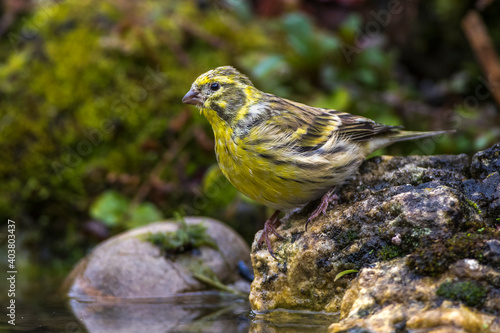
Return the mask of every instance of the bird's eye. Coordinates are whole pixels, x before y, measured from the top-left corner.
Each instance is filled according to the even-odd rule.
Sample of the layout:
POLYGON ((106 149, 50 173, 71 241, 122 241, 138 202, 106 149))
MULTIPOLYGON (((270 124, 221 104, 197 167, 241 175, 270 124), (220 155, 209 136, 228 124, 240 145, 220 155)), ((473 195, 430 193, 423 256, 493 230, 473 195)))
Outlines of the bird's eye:
POLYGON ((210 89, 213 91, 217 91, 220 87, 220 84, 216 82, 217 83, 213 83, 210 85, 210 89))

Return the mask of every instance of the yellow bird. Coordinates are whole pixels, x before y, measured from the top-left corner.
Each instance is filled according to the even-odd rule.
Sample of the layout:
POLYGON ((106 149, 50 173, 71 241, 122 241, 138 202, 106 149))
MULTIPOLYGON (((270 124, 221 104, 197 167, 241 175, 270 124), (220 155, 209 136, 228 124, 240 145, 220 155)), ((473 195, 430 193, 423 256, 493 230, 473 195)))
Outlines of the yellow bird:
POLYGON ((215 137, 215 152, 220 169, 230 182, 241 192, 250 198, 277 211, 265 223, 259 243, 265 240, 270 254, 274 257, 269 236, 269 231, 281 238, 274 228, 279 224, 279 211, 290 211, 322 196, 321 203, 308 219, 307 224, 327 209, 329 203, 336 201, 335 187, 342 184, 354 175, 367 155, 394 142, 421 138, 441 134, 447 131, 422 132, 404 131, 400 127, 381 124, 367 118, 331 109, 312 107, 259 91, 246 76, 228 65, 208 71, 197 78, 181 102, 197 106, 212 126, 215 137))

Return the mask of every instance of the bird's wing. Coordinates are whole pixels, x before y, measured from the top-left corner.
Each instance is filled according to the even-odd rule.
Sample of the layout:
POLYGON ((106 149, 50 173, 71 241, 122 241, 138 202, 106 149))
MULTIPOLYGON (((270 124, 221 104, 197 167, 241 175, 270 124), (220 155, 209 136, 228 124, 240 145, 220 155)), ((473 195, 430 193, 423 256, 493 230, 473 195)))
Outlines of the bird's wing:
POLYGON ((280 128, 283 133, 293 131, 292 137, 297 145, 305 151, 321 148, 333 136, 351 141, 367 141, 381 134, 396 131, 399 127, 386 125, 377 123, 370 119, 330 109, 325 109, 312 107, 302 104, 273 96, 269 98, 271 109, 277 112, 277 116, 273 118, 273 123, 280 128))
POLYGON ((402 128, 402 126, 394 126, 377 123, 372 120, 367 118, 346 113, 339 113, 339 117, 341 121, 341 124, 338 129, 338 133, 343 136, 353 141, 366 141, 378 136, 381 134, 385 134, 390 132, 394 132, 402 128))

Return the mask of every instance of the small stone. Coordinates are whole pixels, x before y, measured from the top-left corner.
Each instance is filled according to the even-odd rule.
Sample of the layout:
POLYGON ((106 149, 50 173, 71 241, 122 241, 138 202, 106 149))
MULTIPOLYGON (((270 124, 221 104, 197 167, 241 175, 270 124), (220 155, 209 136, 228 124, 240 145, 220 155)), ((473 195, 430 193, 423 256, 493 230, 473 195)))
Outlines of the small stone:
POLYGON ((486 259, 488 259, 495 264, 500 268, 500 241, 496 239, 493 239, 486 241, 487 249, 484 254, 486 259))
POLYGON ((396 245, 400 245, 401 243, 401 236, 399 233, 391 239, 391 242, 396 245))
POLYGON ((249 262, 249 247, 240 236, 226 225, 213 219, 198 217, 186 217, 185 221, 188 225, 202 223, 207 227, 206 232, 215 242, 218 246, 218 250, 208 247, 200 247, 197 252, 176 255, 172 257, 166 257, 159 248, 146 240, 148 234, 163 232, 175 232, 180 225, 173 221, 159 222, 131 230, 113 237, 96 246, 93 251, 78 263, 69 276, 65 284, 69 290, 70 297, 78 299, 91 297, 122 298, 135 298, 168 297, 181 293, 200 291, 209 289, 207 285, 197 280, 193 275, 193 269, 197 269, 203 266, 215 273, 218 279, 226 284, 235 283, 241 279, 238 273, 238 261, 249 262))
POLYGON ((495 239, 493 239, 486 242, 489 248, 489 252, 494 255, 500 255, 500 241, 495 239))
POLYGON ((483 151, 478 152, 473 156, 471 164, 471 174, 473 178, 480 179, 484 179, 495 172, 500 173, 500 143, 498 143, 493 146, 483 151))
POLYGON ((473 259, 465 259, 464 261, 467 266, 468 264, 468 268, 471 270, 478 270, 479 268, 479 262, 477 260, 473 259))

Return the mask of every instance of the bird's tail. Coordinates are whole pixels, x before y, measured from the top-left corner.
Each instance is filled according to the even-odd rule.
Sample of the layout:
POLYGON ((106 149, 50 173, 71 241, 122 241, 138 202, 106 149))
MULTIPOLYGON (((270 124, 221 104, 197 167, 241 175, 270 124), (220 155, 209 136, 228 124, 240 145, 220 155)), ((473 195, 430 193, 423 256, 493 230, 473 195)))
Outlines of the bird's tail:
POLYGON ((410 140, 418 139, 440 135, 454 133, 455 130, 429 131, 411 131, 397 130, 397 131, 385 133, 385 135, 382 135, 376 138, 371 139, 368 143, 367 151, 370 153, 390 145, 396 142, 410 140))
POLYGON ((417 139, 434 136, 438 135, 454 133, 456 131, 454 130, 431 131, 403 131, 401 130, 395 133, 391 133, 387 138, 392 142, 396 142, 410 140, 417 139))

